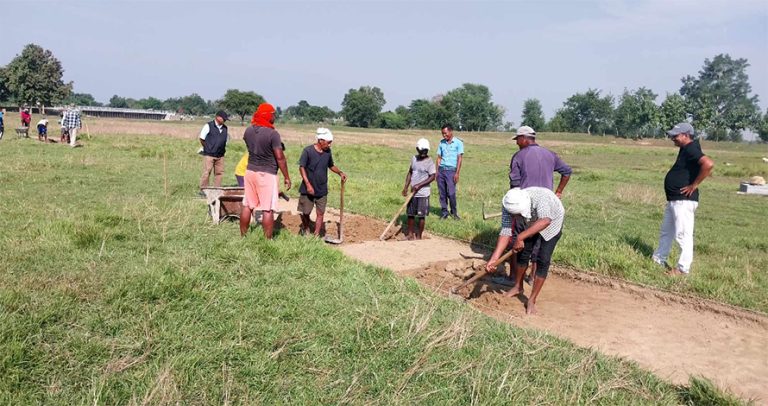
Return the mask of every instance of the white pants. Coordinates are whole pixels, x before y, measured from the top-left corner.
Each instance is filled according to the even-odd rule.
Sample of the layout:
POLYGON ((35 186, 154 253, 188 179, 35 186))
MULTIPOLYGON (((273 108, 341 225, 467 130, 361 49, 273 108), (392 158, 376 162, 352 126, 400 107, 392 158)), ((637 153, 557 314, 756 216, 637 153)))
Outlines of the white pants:
POLYGON ((671 247, 673 239, 676 241, 680 248, 680 256, 678 260, 677 268, 684 273, 689 273, 693 258, 693 244, 694 222, 694 215, 699 202, 688 200, 668 201, 661 226, 658 247, 654 253, 653 258, 656 262, 665 263, 668 257, 671 247))
POLYGON ((70 128, 68 129, 70 136, 70 146, 74 147, 76 144, 76 139, 78 128, 70 128))

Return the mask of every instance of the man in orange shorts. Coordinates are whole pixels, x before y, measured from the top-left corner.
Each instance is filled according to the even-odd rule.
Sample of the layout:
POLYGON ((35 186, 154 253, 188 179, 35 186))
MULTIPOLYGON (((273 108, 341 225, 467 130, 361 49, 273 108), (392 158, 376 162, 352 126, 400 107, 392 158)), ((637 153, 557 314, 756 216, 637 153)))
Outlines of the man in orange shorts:
POLYGON ((267 103, 262 103, 254 114, 252 120, 252 126, 246 129, 243 137, 248 150, 248 163, 244 181, 245 197, 243 201, 243 207, 240 218, 240 231, 242 237, 247 234, 253 209, 262 211, 262 225, 265 237, 270 240, 273 236, 274 220, 274 211, 277 206, 278 189, 277 172, 279 168, 283 175, 285 190, 290 190, 291 182, 287 167, 285 155, 281 147, 281 138, 279 133, 274 129, 275 111, 274 107, 267 103))

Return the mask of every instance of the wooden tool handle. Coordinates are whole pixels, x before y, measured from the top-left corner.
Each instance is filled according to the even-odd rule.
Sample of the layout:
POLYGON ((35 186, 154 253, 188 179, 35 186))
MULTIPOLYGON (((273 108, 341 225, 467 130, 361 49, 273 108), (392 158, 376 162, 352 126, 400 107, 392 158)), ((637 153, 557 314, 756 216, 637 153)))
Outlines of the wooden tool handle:
MULTIPOLYGON (((478 280, 489 273, 484 269, 477 273, 471 278, 460 285, 451 289, 450 292, 455 294, 457 292, 472 283, 478 280)), ((505 261, 512 255, 516 252, 512 250, 510 250, 503 255, 497 260, 493 264, 494 267, 501 263, 505 261)))
POLYGON ((379 238, 379 239, 383 241, 385 236, 397 219, 401 213, 407 206, 414 194, 414 192, 410 191, 406 197, 406 198, 404 203, 396 213, 384 231, 379 238))

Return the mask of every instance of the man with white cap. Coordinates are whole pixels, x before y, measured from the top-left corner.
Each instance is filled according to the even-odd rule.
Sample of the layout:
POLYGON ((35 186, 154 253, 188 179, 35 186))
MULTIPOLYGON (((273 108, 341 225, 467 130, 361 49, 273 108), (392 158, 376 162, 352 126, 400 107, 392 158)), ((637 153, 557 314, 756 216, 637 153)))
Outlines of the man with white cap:
POLYGON ((311 232, 311 225, 310 216, 313 206, 316 210, 316 219, 313 234, 320 237, 323 224, 324 214, 327 202, 328 186, 327 170, 329 169, 340 176, 342 182, 346 182, 347 178, 346 174, 335 165, 330 147, 333 141, 333 134, 329 129, 320 127, 316 132, 316 143, 306 147, 302 152, 299 162, 299 169, 303 181, 299 190, 301 195, 298 204, 298 209, 302 221, 301 232, 305 234, 311 232))
POLYGON ((674 126, 671 130, 667 131, 667 135, 679 149, 676 161, 666 175, 664 182, 664 186, 667 202, 661 227, 658 246, 652 257, 653 261, 667 269, 670 276, 688 275, 693 259, 693 245, 694 217, 698 204, 699 196, 698 187, 704 179, 710 175, 714 166, 714 161, 703 153, 699 142, 695 137, 695 131, 691 124, 683 122, 674 126), (676 268, 671 268, 666 262, 674 239, 680 247, 680 254, 676 268))
POLYGON ((435 164, 428 155, 430 149, 429 140, 422 138, 417 141, 416 147, 417 155, 412 157, 409 169, 406 175, 404 187, 402 191, 402 196, 407 196, 409 187, 414 194, 407 206, 407 227, 406 236, 408 240, 421 239, 425 225, 425 218, 429 213, 431 189, 430 184, 436 177, 436 171, 435 164), (418 217, 418 226, 416 226, 415 221, 418 217))
POLYGON ((496 261, 500 258, 512 239, 513 220, 524 222, 527 227, 518 234, 512 246, 512 250, 517 253, 515 286, 507 292, 507 296, 515 296, 524 293, 522 280, 527 268, 529 260, 535 244, 540 243, 539 255, 536 260, 537 267, 534 280, 532 292, 526 306, 526 314, 536 314, 536 302, 547 276, 553 252, 561 236, 565 212, 564 208, 560 200, 550 189, 538 187, 531 187, 526 189, 514 188, 506 193, 502 201, 502 224, 496 247, 486 266, 486 270, 490 273, 495 272, 496 261))

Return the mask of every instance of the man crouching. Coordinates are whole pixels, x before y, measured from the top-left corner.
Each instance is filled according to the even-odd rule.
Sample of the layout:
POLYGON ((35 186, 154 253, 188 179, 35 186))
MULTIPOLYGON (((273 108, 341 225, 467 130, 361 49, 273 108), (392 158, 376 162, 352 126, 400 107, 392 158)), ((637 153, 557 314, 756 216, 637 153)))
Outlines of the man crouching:
POLYGON ((546 279, 553 252, 562 234, 562 229, 564 218, 564 208, 559 198, 550 189, 538 187, 531 187, 524 189, 515 188, 508 191, 505 195, 502 202, 502 225, 496 247, 485 269, 490 273, 495 272, 495 264, 506 248, 511 244, 513 251, 517 252, 516 275, 515 286, 505 294, 509 296, 516 296, 524 293, 522 283, 534 245, 540 241, 539 256, 536 260, 537 267, 531 295, 526 306, 526 314, 536 314, 536 301, 546 279), (514 242, 512 235, 513 217, 528 224, 526 229, 518 235, 514 242))

